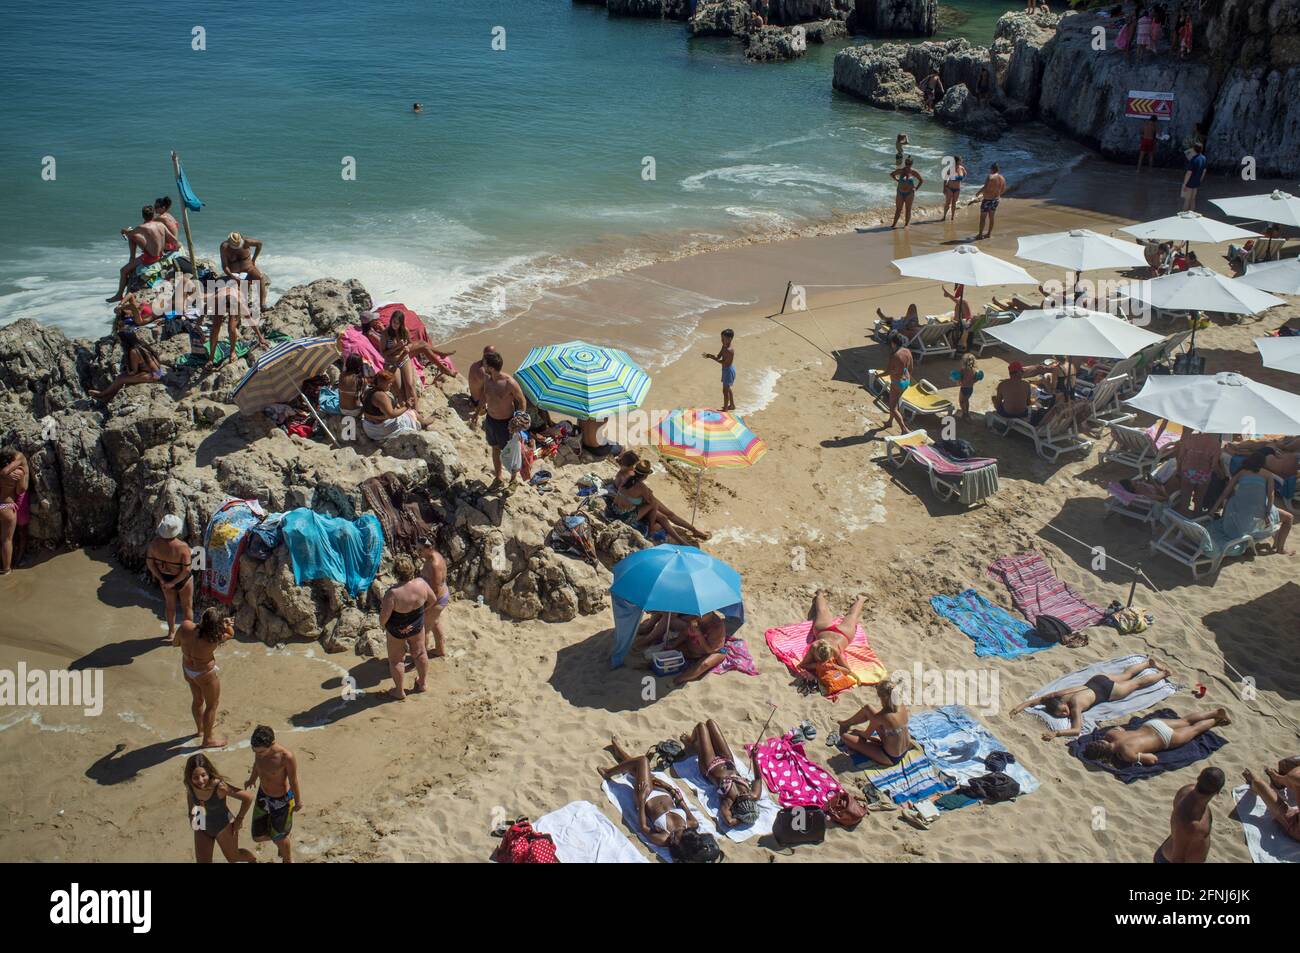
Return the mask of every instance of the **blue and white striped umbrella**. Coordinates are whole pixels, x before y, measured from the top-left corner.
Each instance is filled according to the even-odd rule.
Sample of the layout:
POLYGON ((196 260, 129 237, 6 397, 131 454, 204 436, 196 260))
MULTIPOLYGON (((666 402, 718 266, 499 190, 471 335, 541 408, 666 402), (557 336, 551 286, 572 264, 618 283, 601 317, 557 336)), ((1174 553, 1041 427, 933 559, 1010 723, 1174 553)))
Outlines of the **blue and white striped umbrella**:
POLYGON ((595 419, 608 417, 622 408, 640 406, 650 386, 649 376, 622 350, 591 345, 581 341, 572 341, 566 343, 532 348, 515 375, 523 391, 538 407, 580 418, 595 419))
POLYGON ((254 413, 273 403, 288 402, 300 395, 303 382, 320 374, 339 358, 340 352, 337 339, 328 335, 286 341, 276 345, 257 358, 232 393, 232 399, 245 414, 254 413))

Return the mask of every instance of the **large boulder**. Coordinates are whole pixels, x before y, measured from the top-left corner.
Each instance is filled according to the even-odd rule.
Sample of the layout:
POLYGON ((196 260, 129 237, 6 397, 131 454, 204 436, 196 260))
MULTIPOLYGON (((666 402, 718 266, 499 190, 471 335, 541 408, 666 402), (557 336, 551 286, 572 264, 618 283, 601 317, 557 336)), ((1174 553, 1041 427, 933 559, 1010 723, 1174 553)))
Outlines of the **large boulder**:
POLYGON ((855 0, 849 21, 852 32, 885 35, 931 36, 936 32, 939 6, 938 0, 855 0))
POLYGON ((697 5, 695 14, 687 22, 692 35, 705 36, 741 36, 746 32, 751 9, 747 0, 705 0, 697 5))
POLYGON ((691 0, 606 0, 606 5, 609 15, 618 16, 669 19, 685 21, 690 16, 691 0))
POLYGON ((965 84, 960 83, 948 88, 944 96, 935 106, 934 115, 937 120, 971 137, 988 140, 997 139, 1007 128, 1007 122, 997 110, 980 102, 965 84))
POLYGON ((789 29, 769 26, 749 33, 744 36, 746 58, 755 61, 778 61, 795 59, 804 55, 807 50, 807 36, 799 27, 789 29))

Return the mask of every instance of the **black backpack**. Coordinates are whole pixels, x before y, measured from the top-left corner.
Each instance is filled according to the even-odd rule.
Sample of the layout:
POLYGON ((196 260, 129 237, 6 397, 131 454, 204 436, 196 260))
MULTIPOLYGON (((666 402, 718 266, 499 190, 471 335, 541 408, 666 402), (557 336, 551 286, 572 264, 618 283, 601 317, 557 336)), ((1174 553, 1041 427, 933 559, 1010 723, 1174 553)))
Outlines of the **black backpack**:
POLYGON ((1046 641, 1057 644, 1064 643, 1073 632, 1064 621, 1056 617, 1044 614, 1037 617, 1035 625, 1038 637, 1046 641))
POLYGON ((1020 786, 1016 780, 1003 772, 994 772, 973 779, 960 788, 960 792, 970 797, 977 798, 989 803, 994 803, 1012 800, 1020 794, 1020 786))
POLYGON ((972 458, 976 455, 973 446, 964 439, 957 438, 950 440, 942 440, 937 443, 938 448, 951 458, 963 460, 972 458))

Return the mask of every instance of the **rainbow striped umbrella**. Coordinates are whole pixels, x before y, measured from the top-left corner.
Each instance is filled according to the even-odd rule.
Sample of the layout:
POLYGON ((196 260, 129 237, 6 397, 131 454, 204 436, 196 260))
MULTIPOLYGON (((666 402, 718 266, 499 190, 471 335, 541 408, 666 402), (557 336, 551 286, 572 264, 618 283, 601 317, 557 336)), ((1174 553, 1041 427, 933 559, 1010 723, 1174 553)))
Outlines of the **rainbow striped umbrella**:
POLYGON ((580 341, 571 342, 532 348, 518 369, 516 378, 527 397, 540 408, 586 419, 601 419, 625 408, 640 406, 650 386, 650 378, 624 351, 596 346, 580 341))
POLYGON ((693 523, 698 504, 703 470, 711 468, 741 468, 753 465, 767 452, 767 445, 746 426, 742 419, 730 412, 704 409, 678 409, 669 414, 657 427, 658 447, 661 454, 699 468, 691 522, 693 523))

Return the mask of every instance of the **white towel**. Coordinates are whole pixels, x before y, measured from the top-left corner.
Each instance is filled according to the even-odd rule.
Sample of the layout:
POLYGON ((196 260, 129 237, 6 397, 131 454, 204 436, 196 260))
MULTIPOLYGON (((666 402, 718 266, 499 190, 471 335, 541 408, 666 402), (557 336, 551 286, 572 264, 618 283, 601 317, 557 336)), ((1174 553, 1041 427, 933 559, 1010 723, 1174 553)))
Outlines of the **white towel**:
POLYGON ((1300 863, 1300 842, 1291 838, 1269 814, 1264 804, 1246 784, 1233 789, 1233 796, 1237 804, 1237 818, 1241 822, 1248 850, 1254 863, 1300 863))
MULTIPOLYGON (((626 774, 603 782, 602 788, 611 802, 618 808, 627 826, 652 850, 666 862, 672 862, 671 854, 666 847, 660 847, 650 842, 639 829, 639 808, 637 804, 637 795, 630 777, 626 774)), ((687 801, 688 805, 698 823, 700 832, 716 835, 716 830, 709 818, 687 801)), ((653 775, 668 784, 673 784, 673 780, 659 771, 653 775)))
POLYGON ((648 863, 622 831, 592 803, 585 801, 574 801, 539 818, 533 826, 538 832, 549 834, 555 844, 557 856, 561 863, 571 864, 586 863, 648 863))
MULTIPOLYGON (((704 776, 697 755, 690 756, 673 764, 673 771, 710 816, 721 826, 720 799, 717 788, 704 776)), ((759 815, 754 824, 744 827, 726 829, 725 836, 738 844, 754 837, 771 833, 780 807, 769 798, 766 789, 758 801, 759 815)), ((737 763, 737 772, 749 781, 753 779, 747 764, 737 763)))
MULTIPOLYGON (((1175 692, 1175 687, 1167 678, 1119 700, 1096 705, 1083 713, 1082 733, 1087 734, 1104 721, 1123 719, 1152 707, 1175 692)), ((1132 655, 1097 663, 1061 677, 1028 697, 1038 697, 1050 692, 1082 686, 1093 676, 1099 674, 1114 676, 1143 660, 1146 655, 1132 655)), ((1070 718, 1052 717, 1040 705, 1026 709, 1044 720, 1052 730, 1062 731, 1071 728, 1070 718)))

